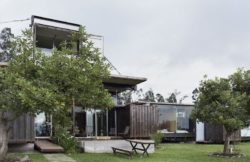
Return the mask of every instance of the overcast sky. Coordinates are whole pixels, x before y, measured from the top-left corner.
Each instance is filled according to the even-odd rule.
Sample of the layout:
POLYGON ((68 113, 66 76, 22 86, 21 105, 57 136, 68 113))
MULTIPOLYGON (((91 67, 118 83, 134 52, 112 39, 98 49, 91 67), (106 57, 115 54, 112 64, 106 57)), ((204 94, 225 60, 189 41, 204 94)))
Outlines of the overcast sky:
MULTIPOLYGON (((198 87, 200 81, 206 73, 210 79, 216 76, 226 76, 234 72, 239 67, 245 67, 247 70, 250 66, 250 0, 138 0, 65 0, 0 0, 0 21, 4 21, 28 18, 32 15, 37 15, 76 23, 84 25, 89 33, 103 35, 105 40, 105 46, 104 53, 123 75, 128 75, 145 77, 149 80, 139 86, 146 90, 151 88, 167 97, 169 93, 177 89, 182 92, 182 95, 188 94, 190 98, 183 102, 191 103, 191 93, 194 88, 198 87)), ((0 24, 0 29, 6 26, 12 27, 14 31, 19 30, 31 22, 0 24)))

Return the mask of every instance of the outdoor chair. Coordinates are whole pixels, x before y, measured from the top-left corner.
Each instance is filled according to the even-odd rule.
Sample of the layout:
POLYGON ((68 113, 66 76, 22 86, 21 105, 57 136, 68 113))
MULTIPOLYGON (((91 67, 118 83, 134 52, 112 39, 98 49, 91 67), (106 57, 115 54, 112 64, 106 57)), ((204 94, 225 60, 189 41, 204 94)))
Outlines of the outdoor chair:
POLYGON ((126 126, 124 132, 122 133, 118 133, 118 135, 123 137, 124 138, 129 136, 129 131, 130 127, 128 126, 126 126))

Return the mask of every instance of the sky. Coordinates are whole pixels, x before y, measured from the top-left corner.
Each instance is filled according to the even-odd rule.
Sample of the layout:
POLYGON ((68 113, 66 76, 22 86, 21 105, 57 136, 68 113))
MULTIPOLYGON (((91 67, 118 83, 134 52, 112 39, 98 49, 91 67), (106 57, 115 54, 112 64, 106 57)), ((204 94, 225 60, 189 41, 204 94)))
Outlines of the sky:
MULTIPOLYGON (((136 0, 70 0, 21 0, 0 0, 0 22, 5 21, 30 18, 32 14, 76 23, 84 25, 88 33, 96 34, 104 36, 104 54, 123 75, 128 75, 142 77, 146 77, 148 80, 137 87, 146 91, 151 88, 155 93, 161 93, 164 97, 168 97, 170 93, 177 90, 181 92, 180 98, 183 94, 189 96, 183 103, 191 103, 192 91, 198 86, 204 75, 206 75, 210 78, 219 77, 225 77, 233 73, 239 68, 249 69, 250 65, 250 1, 246 0, 136 0)), ((16 23, 0 24, 0 29, 4 27, 11 27, 15 33, 29 25, 30 21, 16 23)))

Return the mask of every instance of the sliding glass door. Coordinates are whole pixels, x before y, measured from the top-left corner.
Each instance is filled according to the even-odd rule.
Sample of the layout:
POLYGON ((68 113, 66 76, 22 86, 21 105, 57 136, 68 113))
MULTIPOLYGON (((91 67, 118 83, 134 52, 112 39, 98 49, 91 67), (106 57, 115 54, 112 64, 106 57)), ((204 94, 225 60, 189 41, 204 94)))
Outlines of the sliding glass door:
POLYGON ((100 110, 96 110, 96 114, 97 118, 96 120, 97 126, 96 124, 97 128, 96 135, 99 136, 107 136, 108 125, 107 120, 108 122, 107 118, 108 118, 107 112, 106 110, 98 109, 100 110))
POLYGON ((75 135, 78 137, 88 137, 105 136, 112 135, 112 136, 116 135, 115 113, 115 111, 109 111, 105 109, 80 109, 80 107, 75 107, 75 115, 74 113, 75 121, 75 135))
POLYGON ((35 136, 38 137, 50 137, 52 134, 52 119, 51 115, 47 114, 43 112, 44 113, 38 113, 40 114, 36 115, 35 120, 35 136))

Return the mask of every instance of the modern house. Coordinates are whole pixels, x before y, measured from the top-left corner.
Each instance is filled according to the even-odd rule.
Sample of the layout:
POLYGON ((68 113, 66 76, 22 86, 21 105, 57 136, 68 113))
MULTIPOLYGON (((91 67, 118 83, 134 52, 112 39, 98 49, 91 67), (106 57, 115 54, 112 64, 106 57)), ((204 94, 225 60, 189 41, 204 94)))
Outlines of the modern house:
MULTIPOLYGON (((118 94, 127 90, 136 90, 138 84, 145 82, 148 79, 141 77, 136 77, 117 74, 111 74, 110 78, 103 82, 104 87, 109 91, 113 98, 115 105, 113 109, 108 111, 102 108, 88 109, 78 106, 74 107, 72 115, 74 126, 77 131, 73 135, 80 140, 111 139, 116 139, 123 135, 127 138, 149 138, 151 134, 157 131, 161 132, 164 136, 164 140, 169 141, 195 140, 198 142, 205 142, 220 143, 224 141, 225 131, 222 126, 209 124, 209 123, 195 123, 190 120, 190 115, 194 105, 190 104, 178 104, 146 102, 137 102, 126 105, 121 104, 118 101, 118 94)), ((31 16, 31 25, 34 43, 36 47, 41 49, 44 53, 49 55, 52 49, 58 47, 60 43, 66 40, 70 40, 72 33, 78 31, 81 25, 73 23, 37 16, 31 16)), ((12 143, 23 143, 34 142, 41 139, 49 139, 52 135, 53 125, 53 121, 51 116, 45 113, 41 113, 36 116, 32 116, 28 114, 21 116, 14 122, 11 131, 10 129, 9 142, 12 143)), ((103 36, 91 34, 90 33, 89 38, 100 51, 103 54, 104 41, 103 36)), ((232 139, 237 140, 250 140, 250 127, 237 132, 233 135, 232 139)), ((0 68, 8 66, 7 62, 0 62, 0 68)))
MULTIPOLYGON (((193 140, 196 138, 196 142, 207 142, 205 141, 219 142, 223 141, 224 135, 223 127, 200 123, 196 124, 190 120, 190 115, 193 108, 193 104, 180 104, 145 102, 137 102, 126 105, 120 104, 118 94, 127 90, 136 90, 138 84, 145 82, 148 79, 141 77, 136 77, 117 74, 111 74, 110 78, 103 82, 105 88, 109 91, 113 98, 115 104, 114 108, 108 111, 102 108, 88 109, 78 106, 74 107, 72 116, 75 132, 73 135, 80 141, 102 139, 119 139, 122 135, 128 138, 150 138, 151 135, 157 131, 163 133, 165 141, 174 141, 193 140)), ((35 46, 41 49, 44 53, 49 55, 52 49, 59 46, 62 41, 70 40, 73 32, 79 31, 80 25, 73 23, 58 20, 37 16, 32 16, 31 21, 31 25, 33 36, 35 46)), ((35 142, 36 140, 49 139, 52 135, 53 125, 53 121, 51 116, 45 113, 41 113, 34 117, 27 114, 20 117, 13 123, 13 126, 10 132, 9 141, 11 143, 24 143, 35 142)), ((100 51, 103 55, 104 40, 102 36, 90 34, 89 38, 100 51)), ((241 130, 241 134, 248 139, 250 136, 248 132, 249 128, 241 130)), ((6 67, 7 63, 1 61, 0 67, 6 67)), ((240 139, 240 131, 234 138, 236 139, 240 139)))
MULTIPOLYGON (((176 141, 196 138, 195 137, 195 124, 189 119, 193 106, 188 104, 181 104, 137 102, 126 105, 120 104, 118 94, 127 90, 136 90, 138 84, 145 82, 148 79, 141 77, 137 77, 114 74, 111 74, 110 78, 103 82, 105 88, 109 91, 113 98, 115 104, 114 108, 108 111, 102 108, 88 109, 78 106, 74 107, 71 115, 73 120, 75 132, 73 135, 80 141, 84 141, 82 143, 83 147, 94 146, 95 140, 102 139, 118 139, 122 136, 129 138, 141 138, 148 139, 151 135, 157 131, 161 132, 164 136, 164 140, 176 141), (93 141, 88 144, 89 143, 85 141, 93 141)), ((31 25, 34 41, 34 45, 42 50, 46 54, 50 54, 52 49, 59 46, 62 41, 69 40, 73 32, 79 31, 80 25, 73 23, 58 20, 37 16, 32 16, 31 21, 31 25)), ((45 113, 41 113, 34 117, 27 114, 20 117, 13 123, 13 126, 10 132, 9 141, 11 143, 32 143, 38 140, 49 139, 52 135, 53 125, 53 121, 51 116, 45 113)), ((98 35, 89 35, 95 46, 97 49, 98 47, 103 54, 103 37, 98 35)), ((110 144, 105 141, 103 141, 106 148, 110 144)), ((1 63, 0 66, 6 67, 7 63, 1 63)))
MULTIPOLYGON (((94 139, 98 137, 109 136, 118 136, 119 133, 123 133, 125 129, 129 125, 124 125, 124 122, 121 122, 121 118, 125 115, 120 113, 120 109, 124 105, 118 105, 117 99, 117 95, 121 92, 128 90, 136 90, 137 85, 147 80, 146 78, 111 74, 110 78, 103 82, 105 88, 108 89, 114 100, 115 108, 110 111, 105 111, 107 110, 99 108, 91 109, 85 109, 82 107, 75 107, 72 115, 74 124, 76 129, 78 130, 75 136, 79 138, 85 138, 94 139), (121 123, 124 127, 118 124, 121 123)), ((61 42, 70 39, 73 32, 79 31, 80 25, 78 24, 63 21, 37 16, 32 16, 31 21, 31 25, 33 35, 34 43, 36 47, 41 49, 45 54, 49 54, 53 48, 58 47, 61 42)), ((50 138, 52 134, 52 125, 53 121, 50 115, 43 113, 41 113, 34 117, 27 114, 22 116, 15 121, 12 128, 10 132, 10 143, 18 143, 33 142, 37 139, 43 139, 50 138)), ((89 39, 93 42, 96 48, 98 48, 103 54, 103 37, 98 35, 89 35, 89 39)), ((6 63, 2 63, 1 65, 6 66, 6 63)), ((151 134, 153 130, 150 132, 151 134)))

